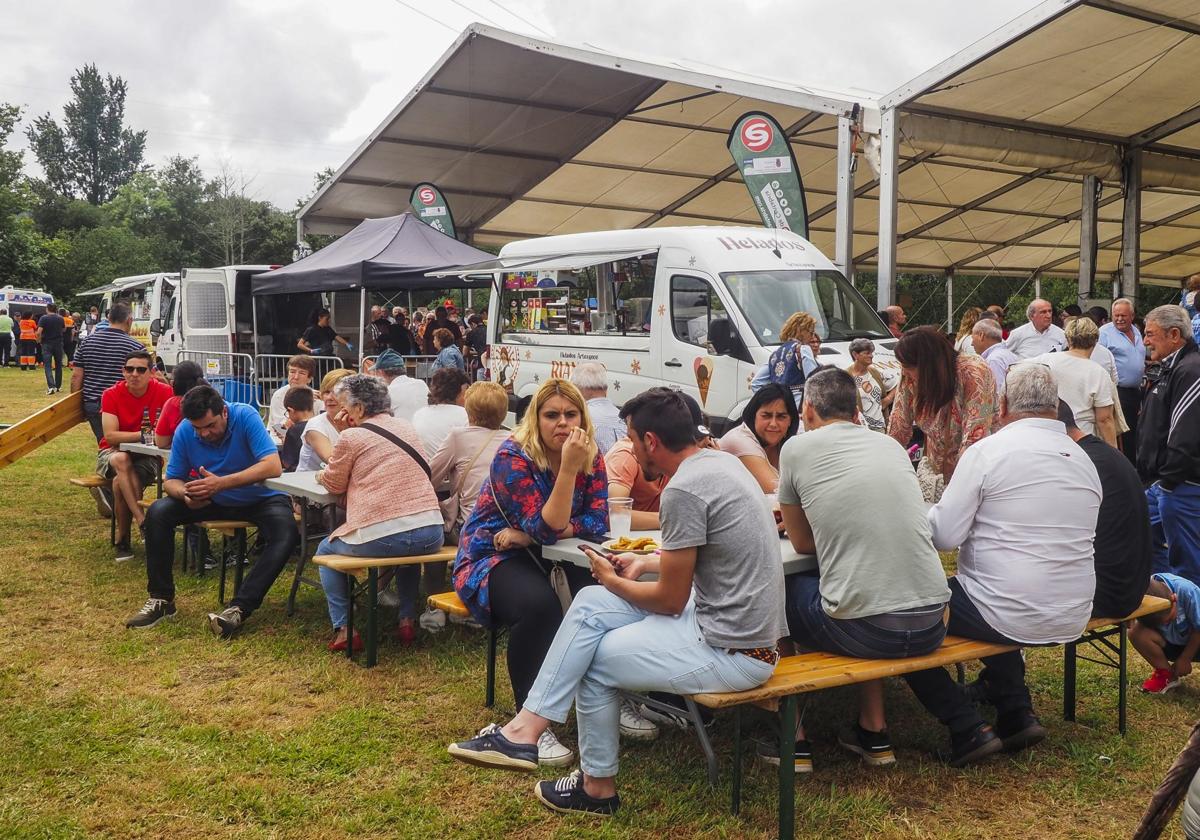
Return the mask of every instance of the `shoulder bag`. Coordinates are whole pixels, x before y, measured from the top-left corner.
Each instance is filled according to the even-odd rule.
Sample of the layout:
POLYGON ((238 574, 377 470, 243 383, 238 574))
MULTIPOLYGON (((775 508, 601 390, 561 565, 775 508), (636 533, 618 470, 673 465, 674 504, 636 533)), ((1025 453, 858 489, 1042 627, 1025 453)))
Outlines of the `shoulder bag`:
MULTIPOLYGON (((559 601, 564 614, 569 608, 573 597, 565 572, 560 561, 548 562, 540 556, 540 552, 535 552, 527 545, 524 549, 537 566, 546 573, 548 581, 559 601)), ((508 519, 506 512, 497 500, 496 506, 505 522, 507 527, 517 530, 508 519)), ((494 477, 489 468, 489 480, 495 485, 494 477)), ((492 496, 495 497, 495 489, 492 496)))
POLYGON ((431 469, 423 456, 409 444, 393 433, 375 424, 364 424, 358 427, 369 430, 391 441, 407 453, 421 468, 429 479, 431 477, 431 469))

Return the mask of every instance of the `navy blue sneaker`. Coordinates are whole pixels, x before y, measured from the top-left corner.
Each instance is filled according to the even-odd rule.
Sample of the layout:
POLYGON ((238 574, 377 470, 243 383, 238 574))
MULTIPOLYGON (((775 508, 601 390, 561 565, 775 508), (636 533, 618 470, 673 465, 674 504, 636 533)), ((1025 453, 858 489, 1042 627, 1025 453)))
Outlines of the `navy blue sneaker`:
POLYGON ((451 756, 461 761, 479 766, 522 771, 535 771, 538 766, 538 748, 536 744, 517 744, 503 736, 500 725, 493 723, 482 728, 476 737, 464 742, 452 743, 447 749, 451 756))
POLYGON ((556 780, 542 781, 535 784, 535 793, 540 802, 551 810, 562 813, 578 813, 604 817, 613 816, 620 806, 619 795, 601 799, 591 797, 584 790, 581 770, 576 770, 569 775, 556 780))

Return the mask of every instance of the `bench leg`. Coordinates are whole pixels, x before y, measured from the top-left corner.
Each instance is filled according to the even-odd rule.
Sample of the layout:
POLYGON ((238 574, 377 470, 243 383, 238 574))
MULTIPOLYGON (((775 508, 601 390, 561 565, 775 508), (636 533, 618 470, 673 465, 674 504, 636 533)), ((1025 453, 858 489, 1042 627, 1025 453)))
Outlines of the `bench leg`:
POLYGON ((353 660, 354 611, 356 581, 353 575, 346 574, 347 590, 349 596, 348 601, 347 624, 347 634, 346 656, 348 660, 353 660))
POLYGON ((294 614, 296 598, 303 574, 304 568, 308 558, 308 529, 307 525, 308 515, 308 509, 307 502, 302 502, 300 508, 300 535, 299 552, 295 574, 290 591, 287 604, 287 614, 290 618, 294 614))
POLYGON ((219 584, 219 602, 222 607, 226 602, 225 594, 227 569, 226 571, 226 554, 228 538, 223 538, 221 557, 220 561, 219 584))
POLYGON ((1077 643, 1068 643, 1064 647, 1063 692, 1063 721, 1076 721, 1077 654, 1077 643))
POLYGON ((1119 731, 1122 736, 1126 735, 1127 713, 1127 690, 1128 686, 1127 667, 1127 626, 1122 621, 1119 625, 1119 649, 1118 656, 1119 662, 1118 671, 1119 687, 1118 694, 1119 698, 1118 719, 1119 731))
POLYGON ((378 624, 378 570, 375 566, 368 569, 367 596, 368 603, 366 657, 365 666, 369 668, 377 665, 377 654, 379 629, 378 624))
POLYGON ((488 647, 486 669, 485 707, 489 708, 493 707, 495 699, 495 677, 498 640, 498 632, 494 624, 488 630, 488 647))
POLYGON ((779 792, 778 813, 779 835, 780 840, 791 840, 794 836, 794 818, 795 772, 794 753, 797 698, 794 694, 781 699, 779 715, 779 792))
POLYGON ((740 807, 742 776, 742 750, 741 727, 741 706, 734 706, 733 759, 731 790, 731 813, 736 816, 740 814, 740 807))
POLYGON ((233 594, 235 598, 239 593, 243 578, 243 569, 247 562, 247 534, 246 529, 237 529, 235 540, 236 562, 234 578, 233 594))

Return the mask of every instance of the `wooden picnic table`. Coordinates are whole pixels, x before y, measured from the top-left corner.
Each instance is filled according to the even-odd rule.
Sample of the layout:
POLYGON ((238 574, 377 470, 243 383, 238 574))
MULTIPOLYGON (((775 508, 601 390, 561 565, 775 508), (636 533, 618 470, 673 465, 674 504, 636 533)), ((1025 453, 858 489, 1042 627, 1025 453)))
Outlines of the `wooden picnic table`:
POLYGON ((299 526, 300 530, 300 552, 295 574, 288 600, 287 613, 290 617, 294 612, 295 602, 299 587, 302 582, 319 587, 319 582, 303 578, 304 568, 310 557, 309 544, 309 503, 324 507, 339 502, 340 495, 331 493, 316 481, 316 470, 284 473, 278 477, 265 480, 263 484, 268 488, 281 491, 301 501, 299 526))

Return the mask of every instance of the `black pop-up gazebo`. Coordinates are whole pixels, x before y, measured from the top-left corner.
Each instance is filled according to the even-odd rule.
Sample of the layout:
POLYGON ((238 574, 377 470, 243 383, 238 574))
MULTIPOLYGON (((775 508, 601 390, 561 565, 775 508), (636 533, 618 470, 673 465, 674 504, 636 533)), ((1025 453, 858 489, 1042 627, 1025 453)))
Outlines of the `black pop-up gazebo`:
POLYGON ((254 276, 251 281, 253 296, 315 292, 361 291, 363 313, 360 317, 359 349, 361 361, 367 295, 369 291, 411 291, 487 287, 491 282, 491 276, 461 277, 455 276, 427 277, 425 273, 491 260, 493 255, 461 242, 423 223, 409 212, 396 216, 366 220, 331 244, 292 264, 254 276))

